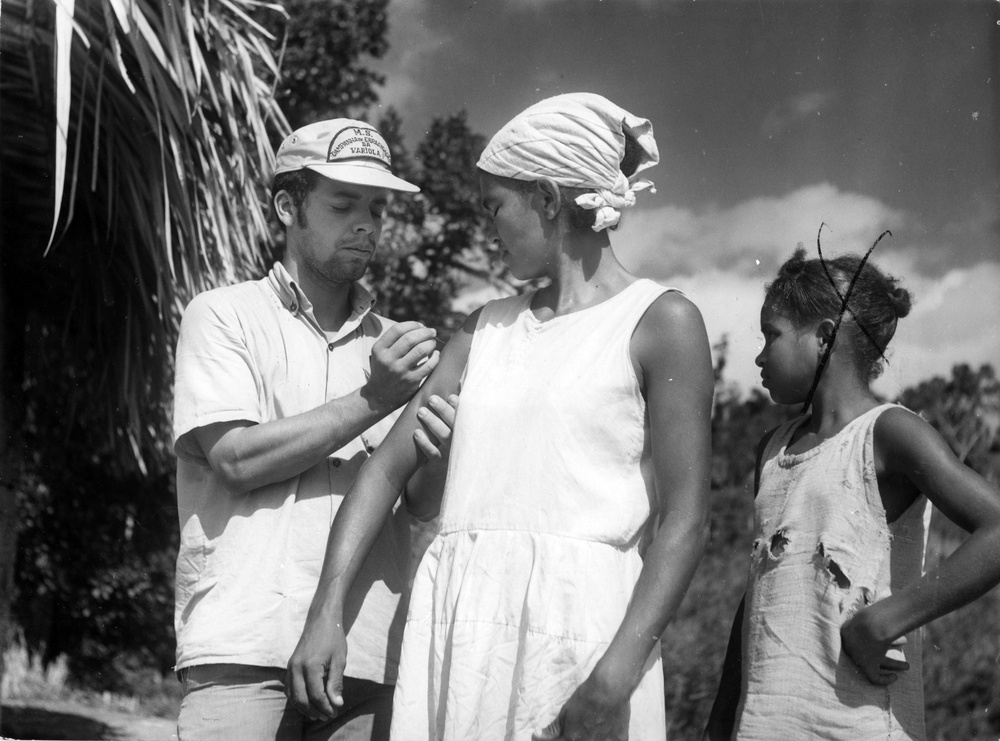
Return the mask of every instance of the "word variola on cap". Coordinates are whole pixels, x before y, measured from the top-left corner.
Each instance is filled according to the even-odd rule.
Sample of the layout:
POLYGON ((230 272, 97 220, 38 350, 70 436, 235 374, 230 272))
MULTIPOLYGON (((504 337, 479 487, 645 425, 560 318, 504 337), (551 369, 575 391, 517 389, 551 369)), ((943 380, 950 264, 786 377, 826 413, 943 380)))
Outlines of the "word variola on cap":
POLYGON ((418 187, 392 174, 390 149, 381 134, 368 123, 350 119, 332 119, 304 126, 287 137, 277 151, 275 175, 306 168, 337 181, 409 192, 419 192, 418 187))
POLYGON ((376 130, 370 128, 350 127, 341 131, 331 140, 327 156, 328 162, 347 157, 374 157, 390 165, 391 161, 391 155, 385 142, 376 130))
POLYGON ((594 232, 619 223, 621 209, 635 205, 635 194, 644 190, 656 191, 651 182, 637 178, 639 172, 657 163, 659 156, 650 121, 633 115, 602 96, 588 93, 571 93, 546 99, 528 108, 505 125, 490 141, 479 160, 478 168, 495 175, 520 180, 530 180, 547 177, 564 187, 593 189, 574 200, 583 208, 596 210, 594 232), (638 163, 634 173, 627 177, 620 169, 625 149, 626 130, 635 139, 639 152, 638 163))

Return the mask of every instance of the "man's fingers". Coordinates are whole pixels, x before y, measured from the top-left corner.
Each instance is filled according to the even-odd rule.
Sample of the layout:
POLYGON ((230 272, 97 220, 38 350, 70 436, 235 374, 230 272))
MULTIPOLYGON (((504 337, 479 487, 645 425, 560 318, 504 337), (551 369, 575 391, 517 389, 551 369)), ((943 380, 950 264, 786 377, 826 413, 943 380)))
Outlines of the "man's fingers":
POLYGON ((426 329, 420 322, 412 321, 396 323, 388 329, 376 342, 373 346, 373 349, 382 349, 391 347, 398 339, 409 332, 419 329, 426 329))
POLYGON ((432 354, 422 363, 410 371, 411 376, 414 380, 421 381, 430 375, 440 360, 440 353, 435 349, 432 354))
POLYGON ((305 685, 310 709, 323 718, 333 718, 337 712, 326 696, 324 685, 326 670, 322 665, 318 664, 307 664, 305 668, 305 685))
MULTIPOLYGON (((400 357, 400 360, 406 368, 413 368, 418 366, 437 352, 437 344, 433 337, 412 345, 407 352, 400 357)), ((404 342, 406 338, 402 338, 397 344, 404 342)))
POLYGON ((290 700, 297 711, 304 715, 309 715, 309 710, 308 697, 306 692, 304 679, 301 671, 301 667, 296 664, 294 664, 290 660, 286 675, 286 685, 290 700))
MULTIPOLYGON (((436 330, 417 324, 416 327, 402 334, 390 343, 386 343, 381 349, 393 357, 403 358, 411 354, 415 347, 428 343, 431 349, 426 350, 425 355, 429 355, 432 350, 437 347, 436 336, 436 330)), ((378 341, 380 342, 388 336, 388 332, 378 341)), ((373 351, 380 349, 375 344, 373 351)))
POLYGON ((330 671, 326 678, 325 687, 325 697, 332 707, 339 709, 344 706, 343 693, 343 677, 341 672, 336 672, 330 671))

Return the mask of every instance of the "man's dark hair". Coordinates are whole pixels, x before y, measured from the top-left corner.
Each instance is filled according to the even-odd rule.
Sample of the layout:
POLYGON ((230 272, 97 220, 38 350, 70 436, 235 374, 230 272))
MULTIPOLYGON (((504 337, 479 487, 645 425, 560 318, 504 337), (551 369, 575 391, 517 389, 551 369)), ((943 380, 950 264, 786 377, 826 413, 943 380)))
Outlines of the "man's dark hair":
POLYGON ((271 216, 275 217, 274 199, 277 193, 283 190, 287 192, 298 213, 298 225, 305 228, 306 224, 305 211, 301 208, 307 196, 315 189, 323 176, 309 169, 303 168, 298 170, 282 173, 274 176, 271 186, 271 216))

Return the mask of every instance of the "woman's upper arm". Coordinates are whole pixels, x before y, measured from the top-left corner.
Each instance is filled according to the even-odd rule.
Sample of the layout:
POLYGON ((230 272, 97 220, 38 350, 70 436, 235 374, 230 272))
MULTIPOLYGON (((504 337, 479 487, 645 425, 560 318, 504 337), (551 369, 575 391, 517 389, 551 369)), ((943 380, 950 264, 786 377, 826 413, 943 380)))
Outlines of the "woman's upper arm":
POLYGON ((876 451, 883 469, 886 473, 904 476, 944 514, 955 523, 970 532, 985 524, 1000 522, 1000 495, 980 476, 960 461, 937 431, 918 415, 900 407, 888 410, 879 416, 874 429, 876 451))
POLYGON ((710 479, 711 437, 711 409, 714 386, 714 376, 706 331, 700 313, 693 303, 681 294, 669 291, 654 301, 641 320, 633 337, 633 357, 641 374, 650 422, 654 469, 661 506, 692 496, 705 499, 710 479))

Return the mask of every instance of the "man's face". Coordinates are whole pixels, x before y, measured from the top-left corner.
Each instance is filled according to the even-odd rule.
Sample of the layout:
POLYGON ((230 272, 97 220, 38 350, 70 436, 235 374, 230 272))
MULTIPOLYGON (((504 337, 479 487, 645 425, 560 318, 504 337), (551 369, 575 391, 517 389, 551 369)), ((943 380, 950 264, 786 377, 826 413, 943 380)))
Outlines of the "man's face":
POLYGON ((345 183, 320 176, 314 190, 307 194, 301 206, 287 219, 282 219, 285 224, 288 256, 297 262, 300 270, 321 281, 335 283, 354 282, 363 276, 376 249, 381 231, 383 214, 387 204, 388 191, 383 188, 345 183))

